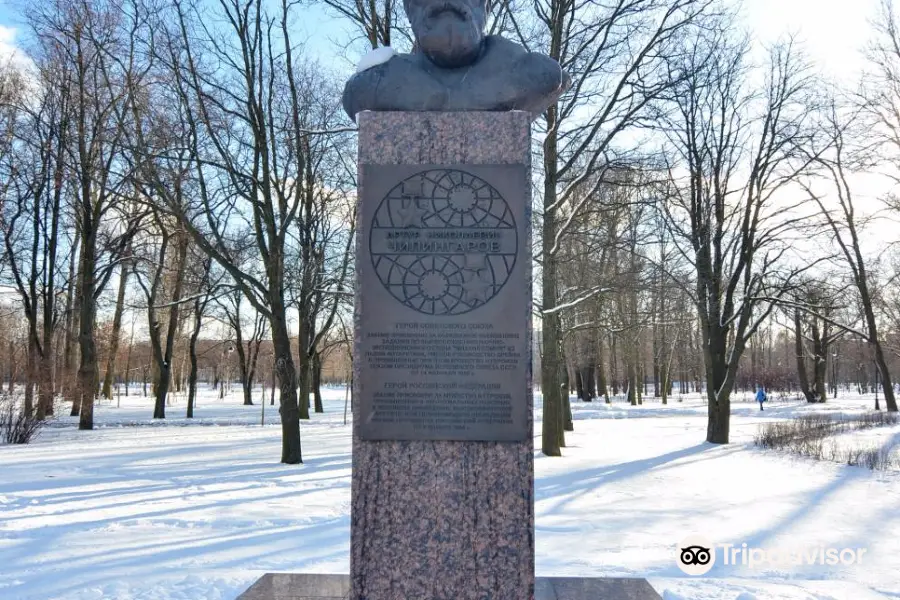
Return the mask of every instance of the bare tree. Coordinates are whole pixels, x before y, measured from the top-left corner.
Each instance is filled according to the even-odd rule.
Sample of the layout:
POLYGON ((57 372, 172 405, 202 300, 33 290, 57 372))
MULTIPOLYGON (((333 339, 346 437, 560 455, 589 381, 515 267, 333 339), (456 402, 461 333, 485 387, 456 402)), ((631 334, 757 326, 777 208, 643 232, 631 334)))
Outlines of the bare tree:
POLYGON ((181 316, 180 310, 183 303, 184 286, 190 240, 185 232, 154 210, 153 214, 154 234, 158 241, 152 245, 148 244, 150 256, 143 261, 147 266, 147 274, 136 268, 136 280, 145 293, 149 335, 151 344, 153 364, 155 401, 153 418, 165 418, 165 409, 168 392, 172 378, 172 363, 176 338, 181 316), (168 308, 168 314, 165 319, 161 313, 168 308))
POLYGON ((810 167, 813 141, 810 116, 813 78, 791 41, 771 48, 762 91, 755 89, 748 59, 749 41, 731 38, 733 29, 727 21, 691 41, 671 57, 670 70, 678 80, 660 115, 669 144, 670 197, 661 204, 676 245, 694 273, 694 290, 689 290, 697 308, 701 330, 708 409, 707 442, 725 443, 729 442, 730 398, 743 354, 750 339, 771 312, 775 303, 790 289, 790 282, 810 264, 790 268, 782 259, 790 254, 790 236, 802 230, 804 219, 797 212, 798 207, 779 199, 779 194, 810 167))
POLYGON ((139 215, 118 211, 128 179, 127 167, 123 162, 124 125, 121 108, 126 101, 129 88, 125 83, 134 74, 128 71, 129 56, 133 56, 135 36, 122 38, 123 24, 133 25, 134 14, 126 11, 127 5, 113 4, 104 0, 56 0, 30 7, 27 18, 42 51, 57 58, 67 69, 66 85, 57 90, 65 96, 71 119, 69 139, 66 149, 66 169, 72 180, 72 205, 80 242, 76 300, 78 315, 80 359, 78 374, 78 391, 73 401, 81 406, 79 428, 93 429, 93 402, 99 387, 99 364, 95 336, 96 304, 139 223, 139 215))
POLYGON ((128 259, 132 252, 130 243, 122 258, 119 273, 118 289, 114 313, 110 344, 101 392, 101 396, 112 400, 112 386, 116 373, 116 360, 120 341, 122 320, 124 312, 126 294, 128 286, 128 276, 133 267, 128 259))
POLYGON ((193 322, 188 344, 189 363, 188 384, 188 397, 186 418, 193 418, 197 387, 198 373, 198 363, 197 344, 203 323, 203 319, 217 286, 212 280, 212 260, 205 256, 200 256, 191 261, 191 273, 193 296, 192 316, 193 322))
MULTIPOLYGON (((875 150, 880 169, 896 183, 900 183, 900 175, 897 168, 900 164, 900 80, 900 21, 893 0, 881 0, 879 14, 873 23, 874 35, 868 50, 868 59, 872 68, 858 96, 858 106, 864 129, 864 150, 875 150)), ((853 260, 847 259, 848 264, 856 263, 853 276, 857 279, 857 288, 864 287, 868 290, 871 284, 861 256, 856 256, 852 221, 858 221, 860 217, 854 210, 853 201, 844 169, 835 169, 834 186, 844 188, 844 199, 839 201, 845 206, 843 219, 838 213, 836 220, 841 222, 848 248, 840 248, 845 255, 849 251, 853 260)), ((885 341, 876 334, 877 323, 868 321, 867 301, 862 301, 866 314, 869 341, 886 390, 891 382, 883 348, 879 349, 885 341)), ((894 220, 900 219, 900 201, 897 194, 893 193, 884 198, 892 211, 894 220)), ((888 408, 896 403, 893 392, 884 391, 888 408)))
MULTIPOLYGON (((315 413, 324 412, 318 378, 321 367, 320 355, 322 343, 330 333, 339 310, 348 309, 352 286, 349 280, 353 256, 352 249, 356 222, 356 201, 346 188, 355 183, 354 168, 347 168, 346 139, 335 137, 311 139, 306 148, 307 156, 303 204, 296 223, 296 241, 297 257, 289 286, 298 310, 298 363, 301 416, 308 419, 308 393, 313 392, 315 413), (327 187, 322 185, 325 172, 337 173, 346 172, 347 178, 333 178, 327 187)), ((324 123, 336 118, 338 109, 334 106, 321 117, 324 123)))
POLYGON ((8 265, 13 287, 18 292, 28 327, 25 409, 30 416, 33 406, 34 386, 40 389, 36 413, 38 420, 54 413, 54 343, 59 313, 56 302, 60 277, 66 254, 64 230, 67 224, 65 185, 67 173, 66 159, 70 116, 66 93, 71 74, 67 65, 61 63, 58 55, 52 54, 37 62, 37 81, 31 84, 9 71, 0 73, 0 113, 1 117, 0 172, 4 172, 5 183, 0 185, 0 198, 4 198, 3 223, 4 248, 10 259, 8 265))
POLYGON ((827 398, 826 381, 831 349, 835 342, 848 333, 848 329, 835 320, 840 307, 840 298, 848 291, 816 280, 806 280, 798 285, 796 304, 792 309, 797 371, 800 388, 809 403, 825 403, 827 398), (812 365, 812 379, 809 376, 808 364, 812 365))
MULTIPOLYGON (((880 0, 880 10, 873 24, 873 37, 867 50, 867 56, 870 69, 856 98, 860 117, 865 126, 865 136, 859 139, 866 140, 865 146, 869 149, 877 149, 882 151, 881 159, 888 162, 886 174, 896 182, 900 182, 900 173, 896 170, 900 163, 900 81, 900 22, 892 0, 880 0)), ((900 212, 900 203, 893 197, 888 199, 900 212)))
POLYGON ((77 308, 80 304, 78 293, 78 266, 80 262, 80 233, 76 219, 70 246, 67 279, 65 286, 64 330, 62 348, 63 355, 62 376, 63 380, 61 388, 63 397, 72 401, 70 416, 78 416, 80 409, 80 401, 76 401, 77 375, 74 367, 78 325, 78 313, 77 308))
MULTIPOLYGON (((623 215, 628 206, 628 186, 609 183, 596 190, 596 198, 573 220, 568 233, 561 241, 557 262, 561 267, 560 280, 561 288, 559 298, 562 303, 572 303, 571 308, 561 312, 561 326, 567 341, 566 354, 569 359, 576 394, 584 401, 591 401, 599 395, 609 401, 606 382, 603 345, 604 340, 615 326, 611 317, 616 292, 621 283, 617 278, 616 270, 621 243, 623 215), (585 295, 589 296, 588 300, 580 301, 585 295)), ((584 188, 593 189, 589 182, 584 188)))
POLYGON ((242 2, 223 0, 215 3, 215 14, 203 14, 202 9, 176 0, 170 19, 157 24, 157 46, 154 56, 165 76, 153 91, 154 103, 133 103, 135 160, 143 185, 152 190, 157 203, 176 216, 195 244, 228 272, 251 305, 269 320, 281 396, 282 440, 282 463, 302 463, 296 371, 287 323, 286 260, 292 243, 292 232, 309 192, 305 178, 310 140, 330 134, 319 127, 316 105, 338 106, 336 98, 315 96, 329 89, 321 75, 314 82, 301 76, 303 72, 316 73, 315 67, 303 65, 291 36, 290 20, 295 4, 284 0, 270 14, 261 0, 242 2), (193 171, 194 190, 187 204, 172 195, 160 175, 174 138, 178 147, 186 148, 193 171))
MULTIPOLYGON (((623 133, 637 127, 647 115, 648 106, 672 85, 662 58, 673 51, 678 41, 712 4, 704 0, 619 0, 596 2, 582 2, 578 0, 542 0, 535 3, 536 41, 522 35, 521 41, 530 46, 538 44, 572 76, 570 91, 544 114, 545 133, 542 145, 543 178, 539 260, 541 268, 541 323, 543 346, 541 376, 544 412, 541 448, 544 454, 557 457, 564 442, 565 396, 560 393, 561 339, 560 311, 571 304, 560 302, 557 256, 561 240, 568 232, 575 218, 594 197, 593 189, 583 189, 582 183, 590 179, 598 187, 607 181, 606 173, 623 162, 626 153, 618 143, 623 133)), ((514 17, 517 32, 527 29, 514 17)), ((579 298, 589 299, 591 294, 579 294, 579 298)))
POLYGON ((232 333, 232 337, 237 355, 244 399, 243 405, 253 405, 252 396, 252 388, 256 372, 260 349, 263 341, 268 334, 266 317, 253 309, 249 319, 247 307, 243 305, 243 295, 239 289, 235 288, 233 292, 224 296, 217 301, 223 312, 232 333))
MULTIPOLYGON (((825 181, 825 190, 812 177, 803 182, 804 189, 816 203, 837 247, 844 266, 849 270, 862 310, 865 328, 864 336, 870 346, 884 393, 887 410, 896 412, 898 407, 880 332, 876 307, 875 283, 864 253, 860 234, 867 217, 858 212, 851 177, 854 167, 868 165, 867 152, 854 147, 847 139, 848 134, 862 123, 857 118, 858 110, 843 116, 836 101, 832 101, 823 112, 822 130, 828 135, 828 151, 815 157, 815 163, 821 169, 816 178, 825 181)), ((859 130, 856 139, 866 139, 859 130)))
POLYGON ((900 357, 900 251, 895 250, 891 259, 891 271, 895 274, 885 283, 885 292, 883 296, 883 311, 890 325, 891 335, 886 336, 885 345, 894 358, 895 365, 900 357))

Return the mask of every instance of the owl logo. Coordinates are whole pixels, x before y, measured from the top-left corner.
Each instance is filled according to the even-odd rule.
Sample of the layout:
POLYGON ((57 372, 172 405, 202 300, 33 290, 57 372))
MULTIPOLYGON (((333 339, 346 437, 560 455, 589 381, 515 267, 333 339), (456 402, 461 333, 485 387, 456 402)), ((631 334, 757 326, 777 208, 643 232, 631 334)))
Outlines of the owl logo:
POLYGON ((688 575, 695 576, 703 575, 709 572, 715 564, 715 545, 703 538, 695 536, 691 536, 680 543, 677 547, 677 564, 681 571, 688 575))

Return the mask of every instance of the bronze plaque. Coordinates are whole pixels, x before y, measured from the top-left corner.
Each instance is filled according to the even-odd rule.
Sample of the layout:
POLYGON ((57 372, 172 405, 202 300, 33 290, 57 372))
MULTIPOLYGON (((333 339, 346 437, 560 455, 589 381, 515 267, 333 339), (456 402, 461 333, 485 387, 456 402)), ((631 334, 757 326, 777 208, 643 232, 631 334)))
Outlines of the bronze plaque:
POLYGON ((527 429, 531 349, 530 202, 528 171, 526 165, 462 166, 363 165, 357 272, 359 286, 357 348, 359 367, 360 437, 366 440, 450 440, 521 441, 531 434, 527 429))

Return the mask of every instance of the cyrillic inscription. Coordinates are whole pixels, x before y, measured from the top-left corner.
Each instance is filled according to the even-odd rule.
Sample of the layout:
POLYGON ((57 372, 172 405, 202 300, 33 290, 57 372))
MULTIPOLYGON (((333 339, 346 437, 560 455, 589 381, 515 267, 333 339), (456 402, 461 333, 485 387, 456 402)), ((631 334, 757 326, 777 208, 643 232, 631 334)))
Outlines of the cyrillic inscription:
POLYGON ((359 245, 370 254, 358 261, 361 301, 356 360, 360 361, 361 416, 360 435, 365 439, 438 439, 520 441, 525 437, 530 351, 530 280, 526 247, 527 171, 523 165, 491 167, 365 167, 359 245))

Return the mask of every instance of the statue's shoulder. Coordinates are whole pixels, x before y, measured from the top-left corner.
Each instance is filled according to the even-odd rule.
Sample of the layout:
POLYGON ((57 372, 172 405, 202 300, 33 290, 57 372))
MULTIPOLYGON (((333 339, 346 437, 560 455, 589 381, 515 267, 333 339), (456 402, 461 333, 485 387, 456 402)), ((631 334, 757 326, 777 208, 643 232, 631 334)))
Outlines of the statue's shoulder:
POLYGON ((423 69, 414 55, 393 53, 384 60, 361 61, 359 70, 347 81, 343 92, 342 103, 347 113, 355 118, 356 113, 366 110, 380 111, 429 110, 436 110, 444 99, 443 88, 423 69))
POLYGON ((486 50, 484 59, 492 63, 507 63, 511 66, 517 64, 531 65, 535 67, 541 67, 549 69, 559 68, 558 63, 547 55, 530 51, 520 44, 506 38, 495 35, 485 37, 486 50))
POLYGON ((516 108, 537 112, 544 110, 546 106, 555 101, 569 86, 570 80, 557 61, 547 55, 530 51, 516 42, 497 36, 488 36, 483 68, 502 78, 514 92, 516 108))
POLYGON ((378 50, 389 50, 385 48, 379 48, 362 58, 356 71, 347 82, 345 89, 366 87, 384 80, 417 77, 424 75, 412 56, 408 54, 388 53, 379 53, 378 50))
POLYGON ((493 35, 486 37, 486 50, 483 62, 485 68, 496 70, 515 69, 508 72, 510 75, 532 77, 537 76, 543 79, 548 77, 552 80, 558 80, 562 75, 562 70, 558 62, 547 55, 527 50, 524 46, 503 37, 493 35))

